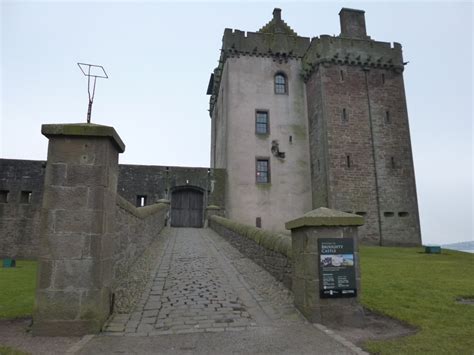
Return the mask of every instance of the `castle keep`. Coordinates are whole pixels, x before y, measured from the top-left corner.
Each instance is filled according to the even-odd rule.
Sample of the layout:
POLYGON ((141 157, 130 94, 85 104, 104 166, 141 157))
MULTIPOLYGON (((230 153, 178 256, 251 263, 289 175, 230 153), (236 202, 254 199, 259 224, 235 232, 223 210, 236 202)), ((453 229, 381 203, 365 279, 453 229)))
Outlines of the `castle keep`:
POLYGON ((340 12, 341 34, 337 36, 322 35, 311 39, 300 36, 281 19, 281 9, 274 9, 272 20, 255 33, 225 29, 219 65, 211 76, 208 90, 212 123, 211 167, 226 169, 227 175, 225 205, 228 218, 276 231, 283 229, 283 222, 316 208, 325 207, 358 214, 364 217, 365 225, 360 230, 361 240, 367 244, 386 245, 418 245, 421 241, 415 181, 403 77, 404 64, 400 44, 375 41, 366 34, 364 11, 343 8, 340 12))
MULTIPOLYGON (((165 200, 172 202, 168 218, 173 226, 203 227, 207 210, 220 208, 219 213, 234 221, 276 232, 285 232, 285 223, 319 207, 326 207, 363 216, 365 221, 359 232, 362 243, 378 245, 419 245, 421 241, 416 190, 403 76, 404 65, 401 44, 375 41, 367 35, 363 10, 342 9, 340 13, 341 31, 339 36, 321 35, 312 39, 301 37, 282 20, 280 9, 274 9, 272 20, 255 33, 225 29, 219 64, 211 76, 208 88, 212 126, 210 168, 196 168, 126 165, 118 166, 117 193, 134 205, 139 207, 165 200)), ((25 161, 0 159, 0 257, 36 257, 46 163, 41 161, 25 161)))

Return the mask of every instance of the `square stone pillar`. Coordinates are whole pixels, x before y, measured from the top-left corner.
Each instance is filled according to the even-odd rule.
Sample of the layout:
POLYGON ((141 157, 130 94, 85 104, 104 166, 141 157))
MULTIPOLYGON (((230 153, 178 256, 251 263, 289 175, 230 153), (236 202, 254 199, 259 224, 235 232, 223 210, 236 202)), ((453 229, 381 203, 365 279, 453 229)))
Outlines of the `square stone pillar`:
POLYGON ((99 332, 110 312, 110 287, 112 279, 113 261, 113 232, 115 217, 115 204, 118 174, 118 154, 124 151, 125 145, 112 127, 90 124, 54 124, 42 126, 42 134, 49 138, 48 155, 45 176, 41 218, 39 264, 33 323, 33 334, 53 336, 70 335, 80 335, 99 332))
POLYGON ((309 321, 320 323, 335 327, 344 325, 359 326, 363 324, 363 308, 359 305, 360 287, 360 273, 358 248, 357 227, 363 224, 363 217, 356 215, 337 211, 322 207, 307 213, 301 217, 286 223, 286 228, 291 230, 292 239, 293 271, 293 280, 292 287, 295 305, 309 321))

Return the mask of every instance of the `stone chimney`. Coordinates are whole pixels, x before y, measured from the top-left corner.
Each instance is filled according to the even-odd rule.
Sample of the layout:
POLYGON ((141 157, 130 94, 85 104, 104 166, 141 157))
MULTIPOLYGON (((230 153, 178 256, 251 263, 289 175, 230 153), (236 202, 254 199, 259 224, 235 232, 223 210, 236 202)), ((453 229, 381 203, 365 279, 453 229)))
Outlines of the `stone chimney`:
POLYGON ((279 8, 274 8, 273 13, 273 19, 276 21, 281 21, 281 9, 279 8))
POLYGON ((340 18, 341 32, 340 36, 345 37, 361 39, 369 39, 366 33, 365 16, 365 11, 356 9, 342 8, 339 14, 340 18))

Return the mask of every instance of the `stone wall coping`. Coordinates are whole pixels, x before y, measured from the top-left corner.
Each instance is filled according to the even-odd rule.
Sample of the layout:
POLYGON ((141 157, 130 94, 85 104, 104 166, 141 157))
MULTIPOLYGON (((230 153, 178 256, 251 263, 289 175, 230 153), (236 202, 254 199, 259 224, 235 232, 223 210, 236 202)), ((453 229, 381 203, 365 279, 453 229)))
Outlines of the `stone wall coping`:
POLYGON ((125 151, 125 145, 120 137, 113 127, 89 123, 74 123, 72 124, 43 124, 41 130, 42 134, 49 138, 55 136, 70 136, 109 137, 113 142, 116 146, 119 152, 122 153, 125 151))
POLYGON ((310 211, 303 215, 303 216, 290 221, 286 222, 285 227, 290 230, 302 227, 313 226, 359 226, 364 224, 364 218, 358 215, 335 210, 323 207, 310 211))
POLYGON ((206 208, 206 210, 220 210, 221 208, 219 206, 215 205, 208 205, 206 208))
POLYGON ((166 199, 160 199, 155 203, 161 204, 165 204, 169 205, 170 204, 170 200, 166 199))
POLYGON ((138 208, 136 207, 120 195, 117 195, 116 204, 121 208, 127 211, 133 215, 138 218, 143 219, 158 212, 169 208, 168 204, 162 203, 158 203, 138 208))
POLYGON ((292 258, 292 242, 290 236, 276 233, 259 228, 239 223, 226 218, 215 215, 210 217, 211 222, 219 224, 233 231, 246 238, 251 239, 264 248, 275 251, 288 257, 288 258, 292 258))

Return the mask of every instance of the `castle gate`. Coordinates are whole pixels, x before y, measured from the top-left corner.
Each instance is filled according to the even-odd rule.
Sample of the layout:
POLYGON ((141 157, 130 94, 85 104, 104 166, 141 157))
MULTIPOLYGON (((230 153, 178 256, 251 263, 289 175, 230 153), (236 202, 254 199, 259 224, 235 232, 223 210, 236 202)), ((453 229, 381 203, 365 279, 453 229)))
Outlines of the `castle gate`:
POLYGON ((204 200, 202 191, 198 189, 190 187, 181 187, 183 188, 178 188, 173 191, 171 197, 171 227, 192 227, 199 228, 203 227, 203 204, 204 200))

